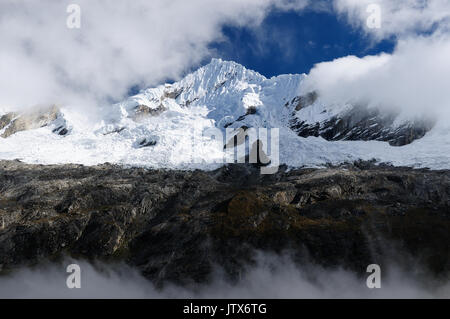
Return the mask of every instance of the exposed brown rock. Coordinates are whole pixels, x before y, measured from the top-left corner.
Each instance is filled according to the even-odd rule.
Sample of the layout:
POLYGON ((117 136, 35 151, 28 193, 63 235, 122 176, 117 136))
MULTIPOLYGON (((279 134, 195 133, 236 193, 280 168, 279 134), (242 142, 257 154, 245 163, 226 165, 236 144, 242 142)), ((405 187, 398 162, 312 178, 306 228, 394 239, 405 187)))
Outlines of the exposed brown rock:
POLYGON ((41 108, 28 111, 20 114, 14 113, 9 113, 1 117, 0 122, 0 129, 7 127, 1 137, 6 138, 18 132, 28 130, 35 129, 49 125, 53 121, 57 119, 59 113, 59 109, 57 106, 53 106, 49 108, 41 108))
POLYGON ((139 105, 135 107, 134 113, 131 117, 136 121, 138 121, 150 116, 157 116, 164 112, 167 109, 161 104, 156 108, 151 108, 145 105, 139 105))
POLYGON ((17 113, 9 112, 11 113, 4 114, 4 115, 0 117, 0 130, 4 129, 6 127, 12 122, 14 118, 18 116, 18 114, 17 113))
POLYGON ((424 265, 437 276, 447 276, 450 270, 450 172, 374 166, 368 163, 323 169, 303 169, 286 172, 283 168, 275 175, 259 175, 259 169, 246 165, 230 165, 212 172, 152 170, 139 168, 127 169, 111 165, 88 167, 77 165, 48 166, 23 164, 17 161, 0 161, 0 268, 9 269, 68 254, 75 257, 123 260, 139 268, 146 277, 160 283, 169 280, 180 283, 205 282, 210 276, 214 265, 221 265, 230 278, 238 278, 253 259, 255 249, 278 253, 288 248, 296 262, 313 261, 327 267, 341 266, 364 273, 368 264, 375 263, 382 264, 393 248, 412 255, 415 263, 424 265))
POLYGON ((183 91, 182 89, 178 90, 166 90, 164 93, 163 98, 177 99, 180 96, 183 91))

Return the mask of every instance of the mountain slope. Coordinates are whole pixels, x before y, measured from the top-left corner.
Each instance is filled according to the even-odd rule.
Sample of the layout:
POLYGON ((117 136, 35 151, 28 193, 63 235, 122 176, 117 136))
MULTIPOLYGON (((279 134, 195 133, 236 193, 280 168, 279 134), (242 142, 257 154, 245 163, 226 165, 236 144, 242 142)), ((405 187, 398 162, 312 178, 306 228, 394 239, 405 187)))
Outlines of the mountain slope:
POLYGON ((112 165, 105 165, 89 167, 74 165, 42 166, 0 160, 0 188, 2 192, 0 203, 0 273, 51 258, 67 255, 90 260, 123 261, 138 268, 144 276, 160 284, 168 281, 188 285, 194 282, 207 282, 213 274, 216 265, 222 266, 225 274, 236 280, 245 274, 255 257, 254 250, 277 253, 289 250, 300 267, 306 261, 326 267, 341 267, 361 273, 373 262, 385 265, 395 252, 396 262, 406 253, 415 258, 405 258, 405 267, 410 270, 412 261, 415 266, 421 265, 442 279, 448 278, 450 267, 449 241, 450 237, 450 203, 448 193, 450 186, 450 171, 441 172, 387 167, 376 167, 367 163, 335 168, 280 171, 274 175, 260 175, 258 170, 249 165, 230 165, 211 172, 198 171, 150 170, 138 168, 126 169, 112 165))
MULTIPOLYGON (((431 119, 416 119, 362 105, 342 104, 325 104, 318 93, 306 90, 303 84, 308 75, 281 75, 269 79, 236 63, 214 59, 209 64, 188 75, 178 82, 144 90, 120 103, 100 107, 90 112, 85 113, 74 107, 61 107, 54 121, 29 126, 30 130, 21 130, 0 139, 0 159, 19 159, 34 163, 78 163, 90 165, 107 162, 129 165, 190 169, 196 168, 213 169, 223 164, 225 153, 224 146, 229 140, 230 136, 224 139, 213 138, 209 132, 219 129, 225 137, 227 128, 279 128, 279 161, 292 167, 334 164, 348 161, 376 159, 381 162, 419 167, 446 168, 450 167, 450 146, 442 141, 449 140, 447 130, 431 119)), ((4 131, 14 119, 5 110, 2 115, 4 131)))

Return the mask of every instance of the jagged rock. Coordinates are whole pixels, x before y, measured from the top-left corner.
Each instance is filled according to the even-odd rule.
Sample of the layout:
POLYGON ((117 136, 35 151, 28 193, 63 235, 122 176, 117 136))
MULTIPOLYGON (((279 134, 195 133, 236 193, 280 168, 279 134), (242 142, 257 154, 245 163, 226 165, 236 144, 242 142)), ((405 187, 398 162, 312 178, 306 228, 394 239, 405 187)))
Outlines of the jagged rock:
POLYGON ((116 127, 103 133, 103 135, 108 135, 122 132, 123 131, 127 128, 123 126, 118 126, 120 127, 116 127))
POLYGON ((296 111, 298 111, 315 103, 318 97, 318 93, 314 91, 313 92, 306 93, 308 94, 302 96, 298 96, 294 98, 289 102, 286 102, 285 106, 288 107, 290 103, 296 111))
POLYGON ((197 101, 198 99, 199 101, 199 98, 195 98, 191 100, 187 100, 184 102, 179 104, 182 106, 187 107, 188 107, 193 103, 197 101))
POLYGON ((370 109, 362 106, 357 106, 343 114, 333 117, 323 122, 307 123, 294 117, 290 126, 298 135, 303 137, 314 136, 320 136, 329 141, 346 140, 357 140, 368 141, 373 140, 389 142, 390 146, 401 146, 409 144, 415 140, 421 138, 434 127, 435 121, 432 119, 423 118, 408 123, 404 123, 399 126, 395 126, 394 123, 396 116, 394 113, 386 114, 382 114, 379 109, 374 108, 370 109))
POLYGON ((163 99, 164 98, 176 99, 183 93, 183 89, 178 89, 173 90, 168 90, 164 91, 163 99))
MULTIPOLYGON (((242 121, 249 115, 253 115, 257 114, 257 107, 253 106, 249 106, 251 107, 248 107, 245 114, 241 116, 239 116, 236 120, 236 122, 242 121)), ((232 124, 231 122, 228 126, 232 124)))
POLYGON ((63 136, 67 134, 68 132, 67 128, 61 125, 62 126, 59 126, 52 131, 52 132, 63 136))
POLYGON ((0 117, 0 130, 2 130, 7 127, 7 126, 11 124, 11 123, 18 115, 17 113, 9 112, 11 113, 4 114, 4 115, 0 117))
POLYGON ((150 137, 141 139, 136 142, 136 147, 140 148, 145 147, 153 146, 156 145, 159 139, 157 136, 154 136, 150 137))
POLYGON ((35 129, 46 126, 58 118, 59 108, 55 106, 48 108, 42 108, 26 112, 20 114, 14 113, 9 113, 1 117, 0 122, 0 130, 5 129, 1 137, 6 138, 18 132, 28 130, 35 129))
POLYGON ((251 106, 247 108, 246 115, 252 115, 257 113, 257 107, 253 106, 251 106))
POLYGON ((138 121, 150 116, 157 116, 164 112, 167 109, 161 104, 156 108, 151 108, 145 105, 139 105, 135 107, 134 113, 131 117, 134 119, 132 120, 138 121))
POLYGON ((448 276, 450 268, 450 172, 376 166, 372 164, 318 169, 281 170, 275 175, 259 175, 259 169, 250 165, 229 165, 212 172, 152 170, 140 168, 127 169, 107 164, 91 167, 76 165, 47 166, 26 164, 16 161, 0 161, 0 263, 5 271, 67 254, 80 258, 111 260, 122 260, 140 269, 147 278, 161 284, 167 280, 183 284, 208 281, 215 265, 221 265, 229 278, 238 278, 253 261, 255 249, 279 253, 289 248, 295 262, 312 261, 327 267, 339 266, 364 273, 368 264, 375 263, 382 265, 393 246, 413 256, 415 264, 423 264, 437 276, 448 276))

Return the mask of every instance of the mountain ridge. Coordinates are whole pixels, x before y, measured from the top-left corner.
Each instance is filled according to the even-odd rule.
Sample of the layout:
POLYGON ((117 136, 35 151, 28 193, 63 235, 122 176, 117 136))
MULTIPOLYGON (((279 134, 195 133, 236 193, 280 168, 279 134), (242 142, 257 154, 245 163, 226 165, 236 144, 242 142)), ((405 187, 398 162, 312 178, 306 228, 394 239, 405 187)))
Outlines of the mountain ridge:
MULTIPOLYGON (((6 139, 0 140, 0 158, 7 159, 17 158, 34 163, 52 164, 59 163, 77 163, 89 165, 110 162, 127 165, 189 169, 214 169, 223 164, 223 146, 227 144, 227 140, 220 142, 201 135, 201 145, 204 151, 199 153, 192 147, 194 131, 204 132, 211 129, 218 129, 225 133, 226 129, 275 128, 280 130, 280 162, 292 167, 311 166, 334 164, 361 159, 409 166, 442 168, 442 154, 421 153, 415 142, 426 145, 429 150, 437 141, 428 142, 425 138, 435 125, 433 121, 416 121, 403 118, 394 113, 384 113, 373 108, 346 103, 324 104, 319 93, 313 90, 306 91, 304 84, 307 74, 289 74, 268 78, 235 62, 213 59, 210 63, 187 75, 177 82, 146 89, 114 105, 105 105, 92 112, 97 115, 83 114, 76 108, 60 107, 58 114, 58 123, 48 122, 31 130, 16 131, 6 139), (395 151, 389 146, 402 146, 395 151), (29 144, 29 148, 17 147, 29 144)), ((9 113, 0 115, 2 119, 9 113)))
POLYGON ((414 266, 421 265, 437 279, 447 280, 450 269, 449 239, 450 233, 450 202, 448 194, 450 183, 450 171, 435 171, 375 165, 365 162, 320 169, 302 169, 287 171, 283 166, 275 175, 262 175, 252 165, 238 164, 224 166, 214 171, 183 171, 158 169, 128 168, 110 164, 88 167, 81 165, 35 165, 12 161, 0 161, 0 187, 2 194, 0 201, 0 274, 27 266, 67 256, 95 261, 114 262, 120 261, 136 268, 147 278, 159 285, 174 283, 184 285, 208 282, 214 273, 214 265, 221 265, 227 278, 237 281, 253 262, 257 250, 279 255, 289 251, 298 267, 310 261, 327 269, 342 267, 364 275, 369 264, 376 263, 386 267, 389 260, 401 261, 408 270, 413 259, 414 266), (415 257, 401 260, 404 255, 415 257))

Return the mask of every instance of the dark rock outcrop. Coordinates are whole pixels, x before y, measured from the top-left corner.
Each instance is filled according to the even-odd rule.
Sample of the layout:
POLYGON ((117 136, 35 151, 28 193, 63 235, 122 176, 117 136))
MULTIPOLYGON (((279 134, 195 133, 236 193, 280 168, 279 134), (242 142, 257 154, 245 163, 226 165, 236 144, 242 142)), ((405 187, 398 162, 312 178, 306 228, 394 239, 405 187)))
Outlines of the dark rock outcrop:
POLYGON ((55 129, 54 128, 52 132, 62 136, 67 135, 69 131, 68 130, 64 125, 61 125, 57 126, 55 129))
POLYGON ((163 95, 163 99, 169 98, 170 99, 177 99, 183 92, 183 88, 179 89, 176 89, 166 88, 163 95))
POLYGON ((153 137, 144 138, 139 140, 135 143, 135 147, 140 148, 154 146, 157 144, 158 140, 157 136, 151 136, 153 137))
POLYGON ((421 138, 435 126, 435 119, 425 117, 401 124, 402 125, 395 125, 395 120, 398 115, 394 112, 381 111, 377 108, 371 108, 361 105, 356 105, 349 110, 341 114, 333 116, 321 122, 309 123, 297 117, 296 112, 311 105, 316 102, 318 95, 316 92, 311 92, 303 96, 298 96, 284 105, 292 110, 292 118, 290 121, 290 128, 302 137, 314 136, 323 138, 330 141, 346 140, 377 141, 383 141, 387 142, 392 146, 401 146, 409 144, 416 140, 421 138))
POLYGON ((0 117, 0 130, 2 130, 4 129, 13 122, 13 121, 18 115, 19 114, 12 112, 10 112, 5 114, 0 117))
POLYGON ((259 175, 259 170, 249 165, 230 165, 212 172, 152 170, 137 168, 126 169, 108 164, 92 167, 73 165, 52 166, 30 165, 15 161, 0 161, 0 268, 6 270, 65 255, 94 259, 115 260, 119 259, 139 268, 146 277, 158 283, 168 280, 183 284, 208 281, 214 265, 220 265, 231 279, 237 279, 254 260, 254 250, 282 252, 288 249, 296 262, 313 261, 327 267, 340 266, 363 273, 368 264, 375 263, 382 264, 393 247, 414 256, 416 262, 424 265, 438 276, 448 276, 450 269, 450 172, 376 166, 366 163, 321 169, 281 170, 275 175, 259 175))
POLYGON ((298 96, 294 98, 290 101, 285 104, 286 107, 289 107, 290 103, 292 105, 294 110, 298 111, 315 103, 318 97, 318 93, 314 91, 312 91, 302 96, 298 96))

